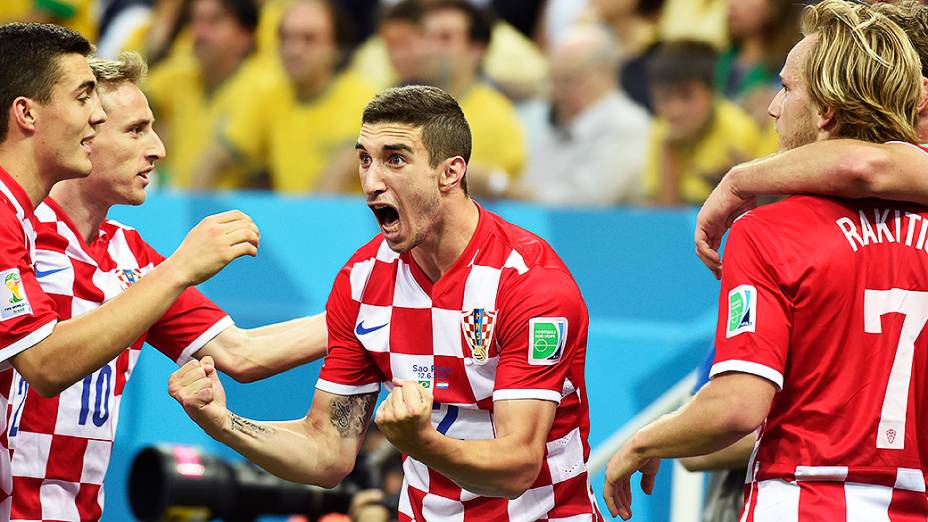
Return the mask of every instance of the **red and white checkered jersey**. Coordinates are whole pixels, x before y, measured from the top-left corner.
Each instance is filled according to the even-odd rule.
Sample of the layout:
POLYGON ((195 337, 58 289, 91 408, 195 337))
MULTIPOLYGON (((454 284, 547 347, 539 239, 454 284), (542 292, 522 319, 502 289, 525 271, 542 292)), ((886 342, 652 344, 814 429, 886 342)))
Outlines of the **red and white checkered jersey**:
POLYGON ((726 372, 748 372, 772 381, 778 389, 759 439, 748 481, 780 480, 789 483, 805 482, 804 491, 814 488, 816 482, 842 482, 918 492, 917 516, 923 521, 928 513, 925 497, 925 474, 928 463, 928 241, 928 208, 876 200, 847 200, 799 196, 749 212, 734 224, 726 246, 713 376, 726 372))
POLYGON ((494 438, 493 401, 513 399, 539 399, 558 403, 555 419, 547 440, 545 462, 534 485, 517 499, 483 497, 459 487, 454 482, 410 457, 404 461, 405 480, 400 501, 400 521, 478 520, 511 521, 601 521, 589 484, 587 471, 589 422, 584 375, 588 314, 577 285, 561 260, 543 240, 480 208, 479 223, 471 241, 454 265, 433 284, 415 263, 410 253, 398 254, 379 235, 358 251, 338 274, 326 308, 330 345, 316 388, 335 394, 345 395, 378 392, 382 383, 392 390, 391 379, 416 380, 434 395, 432 423, 441 434, 461 440, 494 438))
MULTIPOLYGON (((8 359, 41 341, 51 334, 58 319, 54 304, 41 288, 34 273, 35 239, 33 206, 24 190, 4 169, 0 168, 0 282, 0 386, 0 411, 8 411, 9 395, 13 372, 8 359)), ((6 416, 2 416, 0 436, 0 521, 9 520, 12 487, 6 425, 6 416)))
MULTIPOLYGON (((53 398, 46 398, 33 391, 18 373, 14 372, 8 432, 12 456, 13 496, 11 519, 19 521, 82 521, 99 519, 103 508, 103 480, 108 466, 118 418, 122 393, 146 341, 181 365, 210 340, 233 324, 228 315, 192 287, 185 291, 165 314, 140 338, 109 363, 53 398)), ((53 299, 62 320, 78 316, 96 308, 120 294, 165 259, 142 239, 136 230, 111 220, 101 224, 98 238, 88 245, 63 210, 50 198, 37 208, 36 274, 43 289, 53 299)))

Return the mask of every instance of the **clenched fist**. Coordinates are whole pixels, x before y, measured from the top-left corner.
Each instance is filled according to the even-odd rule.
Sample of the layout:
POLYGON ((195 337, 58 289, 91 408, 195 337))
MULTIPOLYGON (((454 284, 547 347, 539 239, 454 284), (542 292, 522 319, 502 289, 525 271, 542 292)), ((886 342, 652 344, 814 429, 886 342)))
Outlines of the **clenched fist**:
POLYGON ((395 447, 408 454, 416 454, 415 449, 423 439, 435 431, 431 423, 431 418, 433 399, 432 395, 415 381, 401 381, 394 379, 394 387, 390 394, 381 404, 375 416, 375 421, 381 432, 395 447))
POLYGON ((212 356, 205 356, 201 361, 191 360, 169 376, 168 385, 168 394, 180 403, 188 415, 193 420, 205 431, 214 436, 219 432, 227 421, 228 415, 225 392, 219 379, 212 356))
POLYGON ((189 232, 180 246, 165 263, 171 264, 189 286, 197 285, 210 278, 235 259, 244 255, 255 256, 259 245, 260 235, 258 228, 249 216, 237 209, 206 217, 189 232))

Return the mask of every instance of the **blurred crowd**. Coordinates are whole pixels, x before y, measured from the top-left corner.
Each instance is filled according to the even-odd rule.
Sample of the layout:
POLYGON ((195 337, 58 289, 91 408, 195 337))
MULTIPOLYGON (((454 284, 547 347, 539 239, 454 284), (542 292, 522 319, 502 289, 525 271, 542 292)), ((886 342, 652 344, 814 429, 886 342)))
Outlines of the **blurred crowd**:
POLYGON ((394 85, 431 84, 447 90, 458 99, 472 128, 474 143, 468 173, 470 191, 479 198, 505 198, 579 207, 631 204, 700 205, 730 166, 777 151, 776 135, 766 106, 780 87, 778 73, 791 46, 801 38, 798 21, 803 3, 780 0, 4 0, 0 6, 0 22, 19 20, 49 21, 72 27, 97 42, 97 54, 112 58, 125 49, 140 52, 151 65, 145 88, 169 155, 158 166, 158 186, 178 190, 266 189, 285 194, 360 192, 355 145, 362 109, 375 92, 394 85))

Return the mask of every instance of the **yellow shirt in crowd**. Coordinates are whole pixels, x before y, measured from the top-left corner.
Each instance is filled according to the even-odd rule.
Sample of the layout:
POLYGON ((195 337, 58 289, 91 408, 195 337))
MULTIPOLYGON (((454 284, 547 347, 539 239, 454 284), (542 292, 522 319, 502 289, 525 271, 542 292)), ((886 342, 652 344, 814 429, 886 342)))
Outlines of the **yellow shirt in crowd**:
MULTIPOLYGON (((145 88, 170 152, 159 168, 159 172, 166 175, 166 185, 182 189, 191 187, 194 174, 202 155, 212 143, 234 109, 253 101, 264 85, 269 85, 277 76, 277 72, 267 66, 266 62, 253 55, 245 59, 234 74, 212 93, 206 92, 198 63, 192 55, 182 54, 167 59, 152 70, 145 84, 145 88)), ((249 170, 241 166, 237 166, 222 173, 213 183, 214 187, 224 189, 240 188, 249 185, 249 170)))
POLYGON ((459 97, 458 101, 470 126, 473 139, 473 144, 470 164, 477 166, 503 170, 513 179, 524 169, 526 148, 524 132, 513 105, 508 99, 490 85, 482 82, 477 82, 459 97))
MULTIPOLYGON (((716 112, 711 127, 701 140, 685 149, 680 160, 680 194, 687 203, 697 205, 703 203, 717 183, 719 179, 732 165, 757 158, 760 154, 765 153, 763 139, 753 120, 734 103, 720 99, 716 104, 716 112)), ((648 154, 645 168, 644 181, 647 194, 653 200, 659 190, 660 184, 661 160, 663 145, 668 128, 667 122, 657 118, 652 125, 649 135, 648 154)))
POLYGON ((299 101, 288 80, 281 80, 259 95, 252 94, 253 102, 236 111, 223 128, 222 135, 223 142, 232 148, 234 153, 251 162, 262 165, 269 171, 272 189, 284 193, 306 193, 314 190, 318 181, 336 155, 357 140, 363 108, 376 92, 356 74, 344 73, 335 78, 324 93, 308 101, 299 101))
POLYGON ((97 0, 0 0, 0 22, 22 19, 32 11, 37 10, 53 17, 62 25, 79 33, 92 42, 96 41, 97 35, 97 21, 96 17, 97 5, 97 0))

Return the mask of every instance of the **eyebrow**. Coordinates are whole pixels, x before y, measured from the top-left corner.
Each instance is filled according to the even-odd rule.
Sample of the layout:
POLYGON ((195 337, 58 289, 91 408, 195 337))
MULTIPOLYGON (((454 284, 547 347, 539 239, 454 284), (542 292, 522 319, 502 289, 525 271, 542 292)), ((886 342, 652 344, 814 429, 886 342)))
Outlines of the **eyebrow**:
POLYGON ((78 93, 86 91, 91 91, 95 90, 97 83, 93 80, 88 80, 79 85, 81 86, 76 88, 74 92, 78 93))
MULTIPOLYGON (((413 149, 409 146, 405 144, 388 144, 383 146, 383 151, 404 151, 412 154, 414 153, 413 149)), ((355 150, 367 150, 359 141, 355 146, 355 150)))

